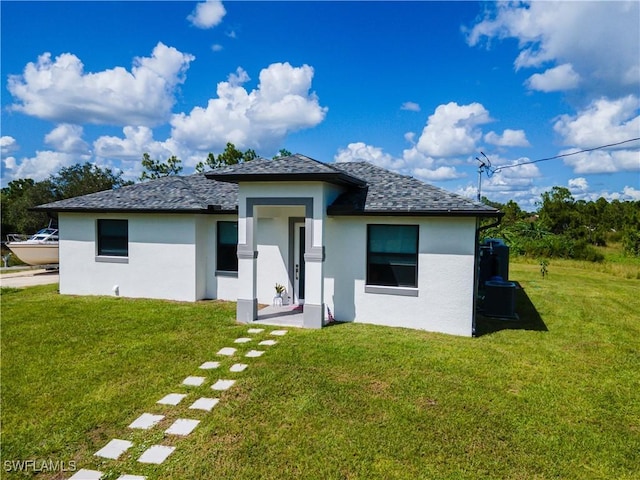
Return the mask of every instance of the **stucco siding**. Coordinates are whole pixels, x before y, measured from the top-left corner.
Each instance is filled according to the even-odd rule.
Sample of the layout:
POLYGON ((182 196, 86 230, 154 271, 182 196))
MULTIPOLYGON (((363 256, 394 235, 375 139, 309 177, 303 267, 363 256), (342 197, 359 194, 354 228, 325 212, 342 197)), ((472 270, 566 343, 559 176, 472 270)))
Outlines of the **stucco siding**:
POLYGON ((60 237, 60 292, 66 294, 115 295, 130 297, 157 298, 192 301, 197 300, 196 277, 196 239, 195 216, 188 215, 90 214, 61 213, 59 217, 60 237), (128 256, 125 264, 114 261, 97 261, 96 256, 96 219, 128 219, 128 256))
POLYGON ((327 257, 325 264, 325 301, 337 320, 421 329, 470 336, 472 332, 473 312, 473 291, 475 255, 475 218, 451 219, 447 218, 333 217, 327 220, 325 231, 327 257), (366 258, 367 224, 402 224, 419 225, 418 285, 417 296, 382 293, 369 293, 365 291, 366 277, 366 258))

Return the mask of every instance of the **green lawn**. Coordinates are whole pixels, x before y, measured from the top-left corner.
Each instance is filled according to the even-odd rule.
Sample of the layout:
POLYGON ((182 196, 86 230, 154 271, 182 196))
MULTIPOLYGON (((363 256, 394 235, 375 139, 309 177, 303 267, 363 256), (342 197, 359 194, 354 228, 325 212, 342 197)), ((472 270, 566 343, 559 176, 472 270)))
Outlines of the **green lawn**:
MULTIPOLYGON (((160 301, 58 296, 55 285, 2 291, 2 442, 3 478, 33 478, 26 474, 4 472, 7 461, 33 459, 77 462, 79 468, 99 468, 115 480, 121 472, 146 475, 151 479, 496 479, 638 479, 640 473, 640 281, 573 262, 550 261, 548 278, 542 280, 537 264, 511 263, 510 276, 523 287, 517 300, 522 322, 487 322, 478 326, 483 336, 468 338, 356 324, 339 325, 318 331, 292 329, 261 357, 244 361, 251 366, 243 373, 220 376, 239 379, 235 387, 219 395, 221 402, 211 413, 188 411, 189 402, 174 408, 154 404, 167 393, 193 391, 203 396, 214 396, 208 387, 222 372, 209 370, 207 385, 191 390, 179 384, 186 376, 202 374, 197 368, 204 360, 216 360, 215 352, 246 332, 247 327, 233 324, 234 304, 219 302, 180 303, 160 301), (173 455, 161 466, 143 466, 135 461, 145 447, 156 442, 178 445, 173 455), (100 460, 92 454, 113 438, 134 440, 135 446, 120 461, 100 460), (163 429, 177 417, 203 419, 190 437, 163 439, 163 429), (165 427, 136 433, 125 427, 144 412, 169 414, 165 427)), ((68 478, 71 473, 41 473, 37 478, 68 478)), ((240 359, 223 359, 223 368, 240 359)))

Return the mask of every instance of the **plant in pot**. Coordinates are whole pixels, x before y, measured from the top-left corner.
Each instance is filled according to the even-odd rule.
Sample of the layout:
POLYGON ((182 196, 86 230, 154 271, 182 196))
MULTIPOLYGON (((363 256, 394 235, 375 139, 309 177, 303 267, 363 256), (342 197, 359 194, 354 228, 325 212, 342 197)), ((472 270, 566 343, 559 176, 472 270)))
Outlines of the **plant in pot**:
POLYGON ((284 286, 278 283, 276 283, 275 286, 276 296, 278 297, 282 297, 282 293, 284 292, 285 288, 284 286))

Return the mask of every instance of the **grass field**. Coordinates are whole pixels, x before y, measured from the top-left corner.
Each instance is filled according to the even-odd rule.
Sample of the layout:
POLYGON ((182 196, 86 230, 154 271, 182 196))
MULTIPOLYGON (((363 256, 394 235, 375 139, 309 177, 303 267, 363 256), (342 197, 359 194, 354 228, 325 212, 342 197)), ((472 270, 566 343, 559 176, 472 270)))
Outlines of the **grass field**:
MULTIPOLYGON (((478 325, 480 337, 468 338, 356 324, 338 325, 318 331, 289 329, 289 333, 260 358, 252 359, 234 387, 220 395, 221 401, 187 439, 163 438, 163 428, 133 433, 125 427, 142 413, 171 413, 168 420, 188 414, 187 405, 168 408, 154 403, 167 393, 188 391, 179 384, 186 376, 199 374, 198 365, 245 333, 247 328, 233 323, 234 304, 221 302, 182 303, 159 301, 59 296, 54 286, 2 291, 2 478, 32 478, 31 473, 6 473, 6 462, 31 459, 77 462, 79 467, 103 470, 113 480, 126 471, 157 479, 637 479, 640 473, 640 280, 625 271, 607 271, 577 262, 550 261, 548 278, 542 280, 537 263, 511 263, 510 276, 524 288, 517 299, 521 322, 486 322, 478 325), (158 442, 179 445, 175 453, 161 466, 142 466, 135 461, 145 446, 158 442), (135 447, 120 460, 100 460, 92 455, 113 438, 134 440, 135 447)), ((71 473, 44 472, 36 478, 68 478, 71 473)), ((195 390, 204 396, 212 392, 205 386, 195 390)), ((206 374, 212 384, 220 372, 206 374)))

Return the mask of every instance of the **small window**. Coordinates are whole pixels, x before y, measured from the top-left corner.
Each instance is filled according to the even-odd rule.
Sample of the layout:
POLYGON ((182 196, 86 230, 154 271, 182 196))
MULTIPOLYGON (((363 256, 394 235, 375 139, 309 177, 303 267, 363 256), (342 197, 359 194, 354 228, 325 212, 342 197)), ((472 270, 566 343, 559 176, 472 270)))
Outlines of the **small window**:
POLYGON ((97 221, 98 241, 97 250, 98 256, 109 256, 128 257, 128 220, 112 220, 100 219, 97 221))
POLYGON ((221 221, 217 223, 217 255, 216 270, 224 272, 238 272, 238 267, 237 247, 238 239, 238 222, 221 221))
POLYGON ((399 287, 417 287, 418 271, 418 225, 368 225, 367 246, 367 285, 373 285, 399 287))

